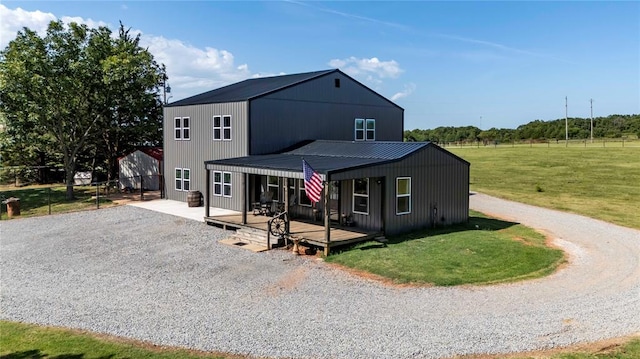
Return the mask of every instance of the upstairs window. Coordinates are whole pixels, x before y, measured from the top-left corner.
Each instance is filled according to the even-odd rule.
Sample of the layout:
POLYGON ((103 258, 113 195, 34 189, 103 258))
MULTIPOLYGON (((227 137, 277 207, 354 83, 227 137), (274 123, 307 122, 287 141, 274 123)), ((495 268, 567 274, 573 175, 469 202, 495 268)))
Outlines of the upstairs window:
POLYGON ((225 115, 227 116, 213 116, 213 140, 231 140, 231 116, 225 115))
POLYGON ((375 135, 375 119, 369 119, 355 118, 355 141, 375 141, 376 136, 375 135))
POLYGON ((189 117, 175 117, 174 120, 174 140, 190 140, 190 121, 189 117))
POLYGON ((369 141, 375 141, 375 119, 366 119, 366 140, 369 141))

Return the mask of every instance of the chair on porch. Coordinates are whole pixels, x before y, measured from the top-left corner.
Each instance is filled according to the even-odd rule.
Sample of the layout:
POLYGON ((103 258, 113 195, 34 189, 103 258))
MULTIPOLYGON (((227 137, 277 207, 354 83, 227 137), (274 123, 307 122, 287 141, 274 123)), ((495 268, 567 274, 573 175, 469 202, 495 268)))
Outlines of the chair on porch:
POLYGON ((273 203, 272 196, 271 192, 262 192, 260 196, 259 202, 254 202, 252 205, 253 215, 270 215, 272 212, 273 203))

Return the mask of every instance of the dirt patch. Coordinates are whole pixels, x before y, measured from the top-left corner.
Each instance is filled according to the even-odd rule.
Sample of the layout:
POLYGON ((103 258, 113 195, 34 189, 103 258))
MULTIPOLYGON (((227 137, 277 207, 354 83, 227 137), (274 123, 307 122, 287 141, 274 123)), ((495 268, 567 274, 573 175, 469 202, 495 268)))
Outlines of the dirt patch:
POLYGON ((294 289, 300 285, 307 277, 308 273, 306 268, 299 267, 294 270, 287 273, 282 277, 275 283, 265 288, 266 295, 271 296, 277 296, 294 289))
POLYGON ((104 197, 112 201, 115 204, 126 204, 130 202, 135 202, 156 200, 161 198, 161 194, 160 191, 147 191, 143 193, 142 200, 139 192, 125 193, 110 193, 104 197))

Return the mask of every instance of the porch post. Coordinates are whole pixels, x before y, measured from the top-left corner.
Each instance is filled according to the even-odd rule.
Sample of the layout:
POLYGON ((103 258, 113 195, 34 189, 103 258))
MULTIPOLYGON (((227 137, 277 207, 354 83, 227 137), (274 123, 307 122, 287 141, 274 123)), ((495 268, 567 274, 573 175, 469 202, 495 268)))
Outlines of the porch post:
POLYGON ((324 188, 324 218, 325 234, 326 244, 324 256, 328 256, 330 249, 330 210, 329 206, 330 188, 330 184, 328 172, 325 179, 324 188))
POLYGON ((210 171, 205 164, 206 174, 206 180, 205 193, 204 200, 205 212, 205 216, 206 218, 210 216, 210 203, 209 205, 210 197, 210 171))
POLYGON ((242 182, 241 186, 242 190, 242 209, 243 207, 242 214, 242 224, 245 225, 247 224, 247 220, 248 198, 248 185, 247 187, 248 179, 248 173, 243 173, 242 176, 242 182))

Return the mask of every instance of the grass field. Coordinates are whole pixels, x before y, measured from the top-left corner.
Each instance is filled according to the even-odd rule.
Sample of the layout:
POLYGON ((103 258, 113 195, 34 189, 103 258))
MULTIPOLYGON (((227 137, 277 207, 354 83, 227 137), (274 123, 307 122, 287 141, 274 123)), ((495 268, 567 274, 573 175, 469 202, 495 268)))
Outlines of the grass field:
MULTIPOLYGON (((0 196, 6 198, 15 197, 20 199, 20 217, 25 217, 47 215, 51 210, 51 214, 90 209, 96 208, 95 193, 95 187, 89 186, 78 186, 74 187, 74 191, 75 199, 70 201, 66 200, 66 187, 62 186, 32 186, 24 188, 19 188, 4 186, 0 189, 0 196)), ((100 206, 107 206, 111 204, 111 200, 105 197, 100 197, 100 206)), ((0 219, 7 219, 7 213, 6 206, 2 204, 2 211, 0 219)))
POLYGON ((327 262, 339 264, 350 268, 375 274, 396 283, 432 284, 440 286, 446 286, 466 284, 486 284, 513 281, 544 276, 554 271, 563 260, 563 251, 546 246, 544 236, 527 227, 514 223, 488 218, 477 212, 472 212, 468 224, 394 237, 389 238, 388 246, 383 247, 375 241, 359 244, 345 251, 337 253, 326 258, 327 262))
POLYGON ((452 147, 446 148, 471 163, 471 190, 511 200, 580 214, 625 226, 640 229, 640 147, 571 147, 536 145, 532 147, 526 146, 470 147, 460 148, 452 147))
MULTIPOLYGON (((114 337, 75 330, 51 327, 46 327, 0 320, 0 359, 43 359, 47 358, 68 359, 196 359, 240 359, 249 357, 244 356, 214 353, 207 353, 182 349, 156 346, 151 344, 114 337)), ((612 344, 608 342, 589 346, 583 349, 569 349, 557 350, 552 354, 535 354, 509 355, 508 358, 567 359, 635 359, 640 358, 640 338, 632 338, 612 344)), ((486 359, 507 357, 498 355, 484 355, 478 358, 486 359)), ((467 356, 468 359, 475 358, 475 356, 467 356)))

